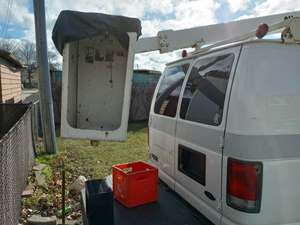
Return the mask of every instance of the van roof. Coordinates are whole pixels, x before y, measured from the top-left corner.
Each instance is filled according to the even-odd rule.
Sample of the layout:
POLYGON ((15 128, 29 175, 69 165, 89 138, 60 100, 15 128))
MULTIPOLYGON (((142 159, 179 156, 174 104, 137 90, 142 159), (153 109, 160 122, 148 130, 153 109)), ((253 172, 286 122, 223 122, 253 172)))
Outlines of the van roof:
POLYGON ((253 39, 251 40, 246 40, 238 42, 234 42, 229 44, 213 47, 207 46, 209 47, 205 47, 190 53, 190 55, 184 58, 181 58, 177 60, 170 62, 166 64, 167 67, 180 62, 183 62, 187 60, 192 60, 200 56, 210 54, 210 53, 222 50, 233 47, 238 46, 243 44, 258 43, 268 43, 287 44, 293 44, 300 45, 298 44, 293 42, 291 43, 285 43, 283 42, 279 39, 253 39))

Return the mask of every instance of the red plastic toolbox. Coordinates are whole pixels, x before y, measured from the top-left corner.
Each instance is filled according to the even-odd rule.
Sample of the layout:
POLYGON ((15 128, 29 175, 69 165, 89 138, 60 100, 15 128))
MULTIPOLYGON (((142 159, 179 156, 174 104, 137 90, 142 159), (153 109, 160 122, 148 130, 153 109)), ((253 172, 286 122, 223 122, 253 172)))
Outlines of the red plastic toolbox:
POLYGON ((116 199, 124 205, 129 208, 148 203, 157 201, 158 192, 157 188, 158 182, 158 169, 144 162, 134 162, 131 163, 115 165, 112 167, 113 185, 113 190, 115 199, 116 199))

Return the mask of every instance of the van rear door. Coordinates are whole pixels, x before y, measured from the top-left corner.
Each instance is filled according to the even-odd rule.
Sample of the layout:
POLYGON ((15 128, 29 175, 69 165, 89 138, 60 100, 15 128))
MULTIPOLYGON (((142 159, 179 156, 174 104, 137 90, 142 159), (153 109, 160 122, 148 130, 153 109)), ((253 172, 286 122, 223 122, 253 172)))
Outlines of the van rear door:
POLYGON ((164 72, 157 86, 153 99, 149 119, 149 136, 150 158, 151 162, 157 166, 160 169, 159 174, 161 179, 174 189, 174 157, 175 137, 176 119, 179 96, 180 95, 183 82, 189 67, 189 62, 179 62, 181 63, 166 67, 164 72))
POLYGON ((189 202, 212 221, 216 224, 220 223, 222 169, 222 162, 223 140, 227 114, 227 107, 231 90, 231 86, 238 57, 240 53, 240 46, 212 53, 201 57, 194 62, 189 75, 185 80, 180 105, 180 111, 176 127, 175 153, 175 190, 189 202))

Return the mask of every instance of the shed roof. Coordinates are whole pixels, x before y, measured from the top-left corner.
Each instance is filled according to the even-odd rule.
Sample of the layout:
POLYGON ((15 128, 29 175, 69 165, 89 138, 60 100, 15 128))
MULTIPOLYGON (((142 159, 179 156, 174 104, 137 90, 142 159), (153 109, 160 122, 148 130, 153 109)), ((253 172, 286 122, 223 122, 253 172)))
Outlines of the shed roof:
POLYGON ((15 67, 19 69, 23 68, 23 66, 21 62, 15 58, 16 57, 9 52, 5 50, 1 49, 0 50, 0 58, 3 58, 4 59, 15 66, 15 67))
POLYGON ((161 72, 160 71, 145 69, 134 69, 134 72, 137 73, 150 74, 157 75, 161 75, 161 72))

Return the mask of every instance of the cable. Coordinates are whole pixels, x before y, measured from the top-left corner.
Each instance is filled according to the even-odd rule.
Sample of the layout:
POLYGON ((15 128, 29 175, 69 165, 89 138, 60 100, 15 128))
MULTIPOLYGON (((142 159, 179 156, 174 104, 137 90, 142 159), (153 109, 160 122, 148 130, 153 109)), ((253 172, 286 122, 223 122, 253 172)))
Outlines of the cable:
POLYGON ((11 0, 11 3, 8 10, 8 17, 7 24, 5 32, 4 37, 7 38, 7 33, 9 26, 10 21, 11 19, 11 15, 13 7, 14 2, 15 1, 11 0))
MULTIPOLYGON (((7 9, 6 11, 6 15, 3 19, 3 21, 1 27, 1 37, 3 37, 5 27, 4 29, 5 25, 6 27, 6 22, 4 21, 7 21, 8 14, 7 13, 7 9)), ((7 7, 8 8, 10 3, 8 0, 7 4, 8 2, 7 7)))
POLYGON ((6 12, 6 16, 5 16, 3 25, 2 26, 2 31, 1 35, 3 38, 5 33, 6 33, 8 21, 9 14, 9 10, 11 2, 11 0, 8 0, 7 8, 6 12))
POLYGON ((2 27, 2 31, 1 36, 4 38, 8 37, 7 36, 7 32, 10 20, 10 16, 12 7, 13 5, 13 0, 8 0, 6 15, 4 21, 5 21, 2 27))

